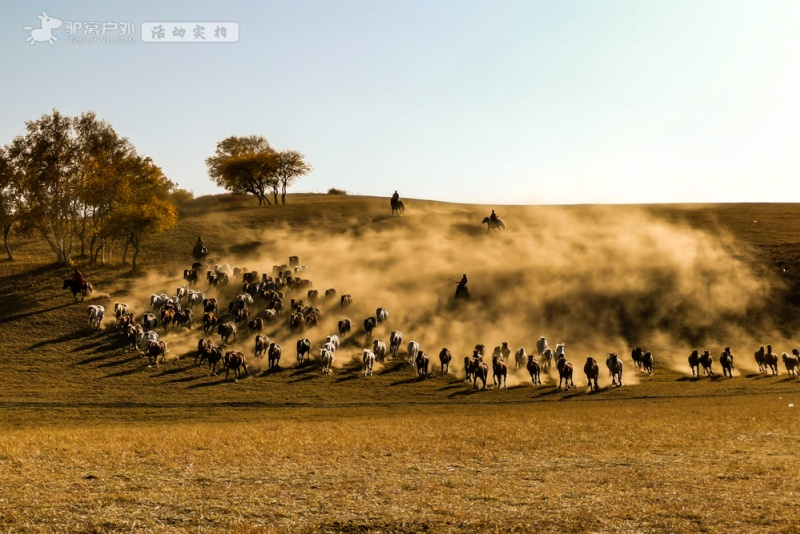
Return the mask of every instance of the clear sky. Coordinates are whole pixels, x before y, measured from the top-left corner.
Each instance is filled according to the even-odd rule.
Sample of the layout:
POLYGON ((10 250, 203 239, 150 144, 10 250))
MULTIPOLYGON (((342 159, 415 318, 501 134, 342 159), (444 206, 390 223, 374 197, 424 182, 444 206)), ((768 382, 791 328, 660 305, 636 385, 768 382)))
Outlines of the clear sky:
MULTIPOLYGON (((264 135, 276 149, 300 150, 315 169, 294 190, 326 192, 332 186, 354 193, 389 196, 396 188, 402 196, 460 202, 493 203, 799 202, 800 195, 800 1, 640 1, 306 0, 257 1, 17 2, 0 0, 0 145, 25 132, 23 123, 56 109, 71 116, 92 109, 163 168, 169 178, 198 195, 219 192, 207 176, 204 159, 213 154, 217 142, 230 135, 264 135), (239 40, 233 43, 143 43, 143 22, 238 22, 239 40), (84 36, 86 22, 133 22, 134 43, 68 43, 69 37, 84 36), (58 41, 27 43, 42 11, 64 22, 51 33, 58 41), (69 35, 76 22, 83 28, 69 35)), ((119 26, 106 37, 124 38, 119 26)))

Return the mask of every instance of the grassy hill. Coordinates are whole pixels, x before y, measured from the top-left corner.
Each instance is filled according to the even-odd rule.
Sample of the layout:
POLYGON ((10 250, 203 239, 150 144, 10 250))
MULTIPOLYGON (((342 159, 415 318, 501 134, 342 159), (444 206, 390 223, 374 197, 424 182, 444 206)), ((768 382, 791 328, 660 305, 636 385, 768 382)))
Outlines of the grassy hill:
MULTIPOLYGON (((0 395, 0 472, 0 510, 0 524, 12 530, 36 531, 203 530, 251 532, 530 530, 530 507, 539 509, 538 526, 542 531, 792 530, 791 493, 779 493, 797 445, 797 421, 782 412, 800 399, 796 378, 757 373, 751 352, 770 342, 780 353, 798 345, 800 287, 800 205, 574 206, 477 206, 406 199, 406 215, 392 218, 387 198, 290 194, 287 205, 259 207, 251 198, 224 196, 200 197, 182 209, 178 228, 145 241, 141 273, 119 264, 119 246, 107 266, 79 265, 97 291, 81 305, 59 288, 71 270, 53 264, 44 243, 32 238, 16 244, 17 262, 3 262, 0 315, 5 370, 0 395), (196 317, 192 330, 158 331, 172 348, 166 363, 151 368, 141 354, 129 351, 111 318, 114 302, 127 302, 140 317, 154 292, 176 293, 198 234, 212 250, 210 261, 266 272, 297 254, 315 288, 352 294, 354 305, 342 310, 337 301, 321 301, 322 322, 317 328, 291 333, 284 317, 265 331, 284 348, 280 371, 265 373, 266 364, 253 358, 253 336, 243 326, 230 346, 249 356, 250 377, 234 382, 194 364, 196 342, 204 336, 196 317), (541 334, 552 344, 566 342, 568 358, 575 364, 576 389, 559 391, 555 375, 534 388, 524 370, 510 370, 508 390, 475 391, 463 380, 462 361, 476 343, 532 349, 541 334), (384 342, 395 328, 419 343, 432 359, 432 377, 421 382, 403 356, 378 366, 374 377, 363 377, 359 357, 370 341, 360 325, 379 305, 390 310, 389 321, 374 332, 384 342), (685 359, 692 348, 711 350, 715 358, 726 344, 732 346, 737 366, 735 379, 692 379, 685 359), (319 373, 319 346, 344 316, 353 319, 355 328, 340 350, 332 377, 319 373), (623 388, 611 388, 603 363, 608 352, 619 352, 626 364, 623 388), (651 377, 632 368, 629 353, 634 344, 654 352, 656 369, 651 377), (601 361, 601 392, 588 394, 582 368, 588 355, 601 361), (297 367, 294 346, 300 336, 312 339, 314 363, 297 367), (108 312, 101 331, 87 328, 86 305, 103 304, 108 312), (456 305, 451 283, 467 272, 473 301, 456 305), (479 221, 494 207, 508 230, 489 234, 479 221), (735 508, 733 517, 715 515, 696 499, 714 494, 718 506, 735 508), (454 353, 453 373, 441 375, 436 355, 444 345, 454 353), (777 501, 778 515, 748 513, 777 501), (609 508, 607 518, 594 509, 598 493, 609 508), (679 495, 696 486, 689 502, 679 495), (373 508, 361 498, 377 494, 373 508)), ((219 292, 197 284, 225 304, 238 293, 236 286, 219 292)))
MULTIPOLYGON (((5 263, 0 282, 6 302, 0 313, 9 365, 0 402, 28 406, 165 405, 186 406, 240 402, 270 405, 292 404, 494 402, 494 397, 474 395, 459 378, 438 376, 420 385, 406 363, 388 362, 372 381, 359 380, 359 351, 370 343, 359 326, 379 305, 390 309, 389 324, 376 330, 376 337, 388 341, 388 330, 399 329, 409 339, 419 339, 435 364, 441 345, 453 349, 456 370, 476 342, 492 347, 505 340, 530 352, 541 333, 552 343, 564 341, 577 367, 588 354, 602 360, 609 351, 627 356, 633 343, 655 350, 657 372, 650 378, 629 372, 638 387, 602 392, 610 397, 721 394, 742 388, 740 384, 676 385, 674 380, 686 374, 687 344, 675 345, 683 334, 718 352, 715 338, 732 332, 726 321, 736 324, 742 341, 733 347, 743 373, 752 371, 752 349, 774 340, 778 351, 792 348, 778 343, 797 328, 799 206, 789 205, 498 207, 498 211, 509 227, 505 234, 488 234, 479 222, 489 207, 409 200, 405 217, 391 217, 386 198, 291 194, 287 205, 259 207, 249 198, 228 196, 200 197, 184 208, 177 228, 147 241, 140 274, 119 265, 119 246, 108 267, 81 266, 98 291, 84 304, 75 304, 59 284, 70 270, 47 263, 49 257, 42 243, 33 239, 17 245, 18 261, 5 263), (285 348, 281 372, 259 376, 260 362, 253 361, 257 377, 232 386, 193 366, 193 349, 202 334, 197 318, 193 331, 169 332, 170 362, 150 369, 142 356, 128 351, 110 319, 114 302, 127 302, 140 316, 148 307, 151 292, 175 293, 197 235, 202 235, 215 261, 265 272, 297 253, 309 270, 303 273, 322 291, 329 286, 354 295, 354 307, 342 311, 336 302, 322 302, 323 325, 301 334, 289 332, 283 319, 266 333, 285 348), (293 368, 295 340, 308 336, 316 350, 342 317, 351 317, 357 328, 338 357, 341 367, 333 378, 321 377, 315 367, 293 368), (682 309, 690 318, 683 322, 656 314, 664 304, 648 302, 654 297, 666 301, 670 291, 696 291, 698 298, 717 298, 722 303, 671 303, 670 314, 682 309), (465 307, 452 307, 452 282, 468 271, 475 302, 465 307), (85 310, 88 303, 103 304, 109 312, 103 330, 88 330, 85 310), (694 264, 696 269, 675 274, 664 267, 627 286, 625 281, 661 262, 665 266, 694 264), (715 320, 695 329, 691 321, 700 321, 722 305, 727 306, 715 320), (680 277, 696 277, 703 289, 682 288, 680 277), (544 304, 526 308, 517 301, 529 299, 535 291, 544 304), (623 255, 651 255, 627 268, 623 255), (561 317, 589 323, 566 328, 561 317), (748 340, 755 327, 774 329, 748 340), (733 271, 712 263, 741 262, 733 271), (636 218, 620 227, 619 223, 633 211, 636 218), (664 251, 675 249, 676 258, 663 257, 664 251), (612 319, 602 317, 609 308, 615 310, 612 319), (677 329, 669 340, 664 337, 668 328, 677 329), (576 283, 585 293, 565 288, 576 283), (646 328, 664 326, 658 334, 646 328), (596 284, 589 278, 604 273, 596 284)), ((551 392, 524 386, 504 392, 503 401, 547 400, 551 392)), ((242 328, 234 346, 252 357, 252 336, 242 328)), ((523 371, 511 383, 520 386, 529 380, 523 371)), ((235 288, 220 297, 223 305, 237 292, 235 288)))

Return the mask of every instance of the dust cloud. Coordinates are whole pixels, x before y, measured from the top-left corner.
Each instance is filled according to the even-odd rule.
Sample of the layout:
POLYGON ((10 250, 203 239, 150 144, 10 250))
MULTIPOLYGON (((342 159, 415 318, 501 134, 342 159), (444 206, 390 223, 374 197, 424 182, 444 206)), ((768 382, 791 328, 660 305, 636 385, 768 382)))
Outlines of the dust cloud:
MULTIPOLYGON (((656 360, 686 371, 686 358, 692 349, 710 349, 716 358, 724 346, 731 346, 735 354, 750 354, 771 329, 768 304, 774 284, 754 271, 755 255, 727 234, 703 231, 662 219, 633 207, 510 207, 502 211, 507 230, 487 232, 477 208, 431 204, 400 217, 379 217, 366 226, 354 223, 349 229, 311 228, 300 230, 288 227, 239 231, 236 241, 255 243, 250 254, 222 255, 215 262, 271 273, 273 265, 288 263, 289 255, 297 255, 308 269, 296 274, 311 281, 320 294, 321 321, 318 327, 294 333, 288 330, 288 311, 265 333, 284 346, 283 365, 295 362, 295 340, 310 337, 315 359, 326 336, 335 333, 338 320, 351 318, 354 330, 337 355, 336 366, 349 362, 372 344, 363 329, 363 320, 382 306, 390 311, 388 321, 374 330, 374 336, 388 344, 390 330, 400 330, 404 336, 402 354, 410 340, 417 340, 437 370, 439 349, 451 349, 454 369, 461 372, 464 358, 478 342, 487 345, 487 356, 495 346, 507 341, 513 353, 521 346, 531 353, 539 336, 546 336, 551 349, 563 342, 579 377, 587 356, 597 359, 605 377, 605 358, 613 351, 626 360, 626 382, 632 382, 630 351, 636 345, 652 351, 656 360), (472 300, 453 301, 456 282, 467 273, 472 300), (351 293, 354 304, 341 310, 338 295, 351 293), (325 289, 336 288, 337 299, 324 300, 325 289)), ((152 278, 145 284, 151 291, 172 294, 184 281, 152 278)), ((245 352, 254 362, 252 337, 243 323, 232 347, 245 352)), ((221 310, 242 288, 236 281, 224 296, 206 289, 207 295, 220 297, 221 310)), ((509 386, 527 378, 527 373, 509 374, 509 386)), ((182 346, 194 347, 198 336, 196 330, 182 346)), ((251 310, 263 313, 264 303, 257 299, 251 310)), ((304 298, 305 291, 286 297, 304 298)))

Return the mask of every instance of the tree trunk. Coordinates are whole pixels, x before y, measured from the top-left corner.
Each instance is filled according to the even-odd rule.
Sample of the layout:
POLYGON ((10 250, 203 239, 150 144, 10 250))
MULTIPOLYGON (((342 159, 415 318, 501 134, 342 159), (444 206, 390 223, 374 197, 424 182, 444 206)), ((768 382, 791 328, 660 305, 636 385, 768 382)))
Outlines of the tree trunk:
POLYGON ((139 242, 138 238, 134 235, 131 235, 129 242, 134 248, 134 253, 132 259, 132 270, 135 271, 137 270, 137 259, 140 251, 139 242))
POLYGON ((89 256, 91 264, 96 264, 97 254, 97 249, 95 247, 98 237, 96 233, 94 233, 90 241, 89 246, 89 256))
POLYGON ((127 259, 128 247, 130 243, 130 238, 125 244, 125 245, 121 262, 123 265, 127 263, 127 259))
POLYGON ((3 229, 4 237, 4 244, 9 261, 14 261, 14 258, 9 246, 8 240, 8 236, 10 232, 11 228, 11 224, 6 224, 3 229))

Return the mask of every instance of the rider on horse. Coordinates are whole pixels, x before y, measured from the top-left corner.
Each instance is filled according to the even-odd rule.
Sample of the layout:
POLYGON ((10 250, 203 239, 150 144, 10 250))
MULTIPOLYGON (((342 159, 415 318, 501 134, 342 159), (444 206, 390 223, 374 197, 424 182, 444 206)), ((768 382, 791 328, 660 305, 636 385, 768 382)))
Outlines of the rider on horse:
POLYGON ((77 269, 76 268, 73 274, 73 281, 76 285, 77 288, 81 289, 85 287, 86 286, 86 282, 81 272, 77 269))
POLYGON ((194 259, 199 260, 197 261, 202 261, 208 253, 208 249, 204 245, 202 237, 198 236, 197 241, 194 247, 192 252, 194 259))
POLYGON ((491 221, 496 222, 498 219, 498 217, 494 210, 492 210, 492 212, 489 218, 490 218, 491 221))
POLYGON ((392 206, 396 206, 399 201, 399 195, 397 191, 395 191, 391 198, 391 199, 392 206))

